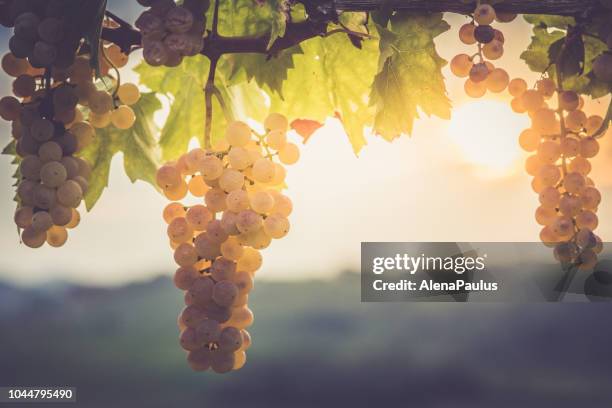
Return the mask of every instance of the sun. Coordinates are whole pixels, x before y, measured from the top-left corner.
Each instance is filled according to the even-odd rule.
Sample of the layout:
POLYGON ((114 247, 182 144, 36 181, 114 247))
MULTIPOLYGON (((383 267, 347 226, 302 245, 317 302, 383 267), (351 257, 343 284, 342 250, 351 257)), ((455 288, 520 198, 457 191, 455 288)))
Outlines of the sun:
POLYGON ((492 174, 499 175, 509 173, 516 165, 521 156, 521 151, 517 141, 521 131, 529 126, 528 120, 525 116, 514 113, 508 104, 497 101, 477 101, 465 104, 455 109, 448 128, 448 135, 460 150, 466 162, 478 167, 492 174))

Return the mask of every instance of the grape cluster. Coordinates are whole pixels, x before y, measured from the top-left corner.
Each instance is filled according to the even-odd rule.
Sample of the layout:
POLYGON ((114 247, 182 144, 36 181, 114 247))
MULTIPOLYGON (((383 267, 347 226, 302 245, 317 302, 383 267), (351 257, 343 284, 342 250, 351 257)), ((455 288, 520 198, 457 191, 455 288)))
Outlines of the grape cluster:
MULTIPOLYGON (((18 206, 14 219, 18 227, 23 230, 21 236, 22 242, 29 247, 38 248, 46 242, 50 245, 56 247, 62 246, 67 240, 67 228, 73 228, 79 223, 80 217, 77 209, 88 187, 88 179, 91 172, 90 165, 84 160, 75 156, 93 137, 93 128, 85 122, 76 121, 75 114, 78 98, 73 88, 67 85, 38 89, 34 77, 28 76, 33 81, 26 83, 18 80, 26 75, 11 69, 16 65, 7 70, 19 75, 14 84, 15 95, 24 98, 22 103, 16 97, 5 97, 0 100, 0 116, 4 119, 12 122, 12 134, 16 142, 16 151, 20 158, 19 172, 20 178, 17 189, 18 206)), ((19 60, 7 53, 11 62, 17 61, 24 73, 32 69, 27 60, 19 60)), ((7 67, 4 57, 2 66, 7 67)))
POLYGON ((514 97, 513 106, 518 112, 527 112, 531 118, 532 126, 521 133, 519 140, 521 148, 533 154, 526 159, 526 171, 533 177, 532 188, 539 196, 540 205, 535 214, 536 221, 543 227, 539 237, 544 244, 554 248, 554 255, 560 262, 573 265, 583 270, 593 269, 598 260, 597 254, 602 251, 602 241, 594 232, 598 226, 597 210, 601 200, 601 195, 590 176, 591 164, 588 160, 595 157, 600 149, 598 141, 595 137, 603 122, 603 117, 596 115, 587 116, 583 110, 583 99, 575 92, 558 89, 553 79, 544 78, 537 82, 535 89, 528 89, 525 81, 521 79, 514 79, 508 88, 514 97), (556 107, 550 107, 556 98, 556 107))
POLYGON ((272 113, 265 120, 265 135, 257 135, 246 123, 238 121, 229 124, 225 137, 209 150, 197 148, 187 153, 174 162, 167 163, 158 170, 157 183, 171 203, 165 207, 163 214, 175 261, 179 266, 174 277, 175 286, 185 291, 185 307, 178 319, 181 346, 188 352, 187 360, 194 370, 203 371, 209 368, 218 373, 240 369, 246 362, 245 350, 251 345, 251 338, 246 329, 253 323, 253 314, 247 305, 255 273, 262 266, 262 257, 259 251, 268 247, 273 239, 283 238, 289 231, 288 217, 292 211, 292 201, 280 192, 284 187, 286 171, 282 164, 291 165, 299 159, 299 148, 287 140, 288 121, 283 115, 272 113), (189 194, 196 198, 196 204, 189 206, 179 203, 189 194))
POLYGON ((99 44, 103 63, 99 66, 104 79, 97 81, 86 49, 81 49, 82 41, 81 34, 64 21, 66 2, 25 0, 9 2, 3 5, 8 12, 2 16, 1 24, 14 27, 14 34, 9 43, 10 52, 4 55, 1 63, 3 71, 13 78, 12 88, 14 96, 0 97, 0 117, 12 123, 12 133, 19 164, 17 194, 18 207, 14 219, 21 232, 22 242, 29 247, 38 248, 46 242, 53 247, 63 246, 67 239, 67 229, 76 227, 81 219, 77 209, 87 191, 91 167, 86 161, 78 156, 96 137, 96 129, 112 124, 119 129, 127 129, 133 125, 136 117, 129 105, 136 103, 141 95, 134 84, 116 84, 113 95, 104 89, 106 83, 113 82, 110 72, 111 67, 117 68, 127 64, 127 58, 116 45, 99 44))
POLYGON ((142 37, 143 55, 146 62, 152 66, 164 66, 174 67, 179 65, 184 57, 197 55, 202 50, 205 25, 204 11, 208 8, 208 3, 200 0, 185 0, 182 5, 178 5, 172 0, 137 0, 142 5, 150 8, 142 13, 136 21, 135 25, 140 30, 142 37))
POLYGON ((489 4, 479 4, 473 14, 474 21, 461 27, 459 33, 460 40, 465 44, 470 45, 478 44, 478 51, 474 55, 460 54, 454 57, 451 61, 450 67, 453 74, 461 78, 467 78, 464 87, 466 94, 474 98, 479 98, 485 95, 487 90, 494 93, 499 93, 505 90, 509 82, 509 75, 505 70, 495 67, 491 61, 503 57, 505 39, 503 33, 490 25, 495 21, 502 22, 510 22, 516 18, 516 14, 496 13, 495 9, 489 4))

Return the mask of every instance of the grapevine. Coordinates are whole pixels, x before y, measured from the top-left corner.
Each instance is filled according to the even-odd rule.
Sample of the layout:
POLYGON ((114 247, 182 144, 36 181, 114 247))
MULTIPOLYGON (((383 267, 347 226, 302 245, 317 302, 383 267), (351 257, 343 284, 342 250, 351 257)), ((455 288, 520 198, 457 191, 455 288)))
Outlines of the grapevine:
POLYGON ((451 102, 447 96, 443 69, 447 61, 437 52, 436 38, 450 28, 442 12, 460 13, 469 19, 458 29, 460 43, 470 49, 452 57, 449 68, 471 98, 482 98, 489 92, 508 99, 515 114, 528 114, 532 125, 518 136, 518 145, 530 155, 524 164, 540 203, 534 218, 541 227, 540 239, 563 266, 587 272, 596 268, 603 241, 596 233, 602 196, 591 176, 591 160, 600 153, 599 140, 606 135, 612 116, 612 27, 612 6, 609 0, 478 1, 288 0, 138 0, 139 14, 132 23, 106 9, 106 0, 0 0, 0 24, 10 29, 9 52, 2 57, 2 69, 11 79, 12 95, 0 97, 0 117, 11 124, 11 140, 2 153, 12 156, 17 168, 14 220, 22 243, 31 248, 64 246, 70 230, 79 224, 84 205, 89 211, 107 188, 111 161, 117 153, 123 154, 125 172, 131 181, 147 181, 170 201, 162 214, 176 265, 174 284, 184 292, 185 308, 178 317, 179 341, 193 370, 223 373, 239 369, 245 364, 253 315, 247 304, 256 271, 262 266, 262 250, 288 233, 292 203, 286 194, 285 167, 298 161, 301 149, 288 138, 300 136, 304 144, 330 116, 340 123, 356 155, 368 144, 368 136, 391 140, 411 132, 419 115, 451 118, 451 102), (520 14, 533 29, 533 38, 521 57, 539 79, 531 84, 498 65, 510 38, 501 31, 502 24, 516 24, 520 14), (588 108, 592 99, 611 103, 605 115, 592 114, 588 108), (124 81, 132 59, 139 83, 124 81), (154 115, 165 106, 168 110, 160 129, 154 115))

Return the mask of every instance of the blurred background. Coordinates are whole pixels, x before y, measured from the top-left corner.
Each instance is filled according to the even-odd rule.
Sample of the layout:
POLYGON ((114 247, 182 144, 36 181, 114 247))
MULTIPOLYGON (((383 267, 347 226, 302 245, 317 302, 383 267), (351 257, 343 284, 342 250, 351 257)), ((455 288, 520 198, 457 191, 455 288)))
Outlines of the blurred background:
MULTIPOLYGON (((109 186, 91 214, 86 214, 64 248, 31 250, 20 245, 13 219, 12 165, 8 156, 0 157, 0 249, 0 385, 64 385, 77 387, 78 406, 107 407, 190 405, 207 406, 300 407, 329 406, 514 407, 518 406, 609 407, 612 401, 610 361, 612 357, 609 304, 534 304, 530 305, 460 304, 360 304, 359 281, 360 241, 535 241, 540 230, 532 217, 538 202, 523 168, 524 154, 518 149, 518 133, 528 125, 526 117, 512 113, 506 93, 475 101, 464 96, 462 83, 444 69, 454 110, 451 122, 427 117, 417 122, 413 136, 388 143, 373 136, 357 159, 338 123, 331 119, 302 148, 302 161, 288 169, 288 194, 294 202, 291 233, 264 251, 264 264, 249 302, 256 316, 247 364, 242 370, 223 376, 191 372, 178 345, 176 317, 182 306, 182 293, 174 288, 170 280, 174 267, 161 214, 166 200, 144 182, 132 185, 123 173, 121 155, 114 158, 109 186)), ((607 241, 612 235, 612 147, 609 133, 602 141, 602 152, 593 162, 593 178, 602 191, 599 234, 607 241)), ((530 27, 520 19, 501 27, 507 39, 505 56, 496 64, 532 83, 538 78, 518 58, 529 42, 530 27)), ((448 16, 452 29, 438 38, 439 53, 447 59, 467 50, 456 38, 464 17, 448 16)), ((109 9, 133 22, 140 11, 134 2, 109 0, 109 9)), ((604 113, 608 100, 587 102, 589 113, 604 113)), ((5 121, 0 124, 0 144, 7 144, 11 134, 5 121)), ((6 52, 10 30, 0 28, 0 52, 6 52)), ((0 75, 0 95, 10 94, 10 78, 0 75)), ((137 83, 137 76, 128 69, 122 74, 137 83)), ((135 66, 142 58, 135 52, 129 66, 135 66)), ((156 118, 163 124, 164 111, 156 118)))

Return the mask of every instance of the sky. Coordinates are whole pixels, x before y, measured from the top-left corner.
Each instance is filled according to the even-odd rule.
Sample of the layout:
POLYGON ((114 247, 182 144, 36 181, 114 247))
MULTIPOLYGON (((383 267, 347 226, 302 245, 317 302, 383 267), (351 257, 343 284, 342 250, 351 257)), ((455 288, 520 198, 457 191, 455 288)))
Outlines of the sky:
MULTIPOLYGON (((391 143, 368 135, 368 144, 357 158, 338 122, 331 119, 301 147, 301 161, 287 169, 288 193, 294 204, 289 235, 263 251, 264 263, 257 279, 294 279, 331 278, 345 269, 359 270, 361 241, 456 241, 479 242, 498 241, 521 242, 537 241, 539 228, 532 216, 539 202, 523 169, 525 154, 520 152, 517 141, 520 131, 528 125, 528 118, 511 112, 508 93, 472 100, 463 94, 463 81, 454 78, 447 67, 443 70, 454 109, 451 121, 425 117, 417 121, 412 137, 404 136, 391 143)), ((112 163, 109 187, 91 213, 83 215, 81 223, 70 235, 66 245, 59 249, 45 247, 33 250, 21 245, 13 221, 14 204, 11 174, 15 171, 8 156, 0 157, 0 249, 0 279, 26 285, 58 280, 100 285, 114 285, 164 274, 170 275, 175 268, 161 213, 167 201, 148 184, 141 182, 131 183, 123 172, 121 155, 117 155, 112 163)), ((505 68, 512 77, 521 76, 531 84, 538 79, 518 58, 529 42, 530 28, 521 18, 500 27, 507 38, 505 56, 495 64, 505 68)), ((602 140, 602 152, 593 162, 593 178, 603 193, 599 232, 605 240, 612 236, 612 174, 609 163, 612 156, 612 146, 608 136, 602 140)), ((459 42, 456 31, 466 18, 459 16, 446 16, 453 29, 437 38, 438 52, 449 61, 456 53, 473 51, 459 42)), ((123 13, 133 22, 137 14, 125 2, 109 1, 109 9, 123 13)), ((587 103, 589 113, 603 113, 607 107, 606 100, 587 103)), ((0 120, 0 143, 4 146, 10 139, 10 127, 0 120)), ((10 78, 0 73, 0 96, 10 93, 10 78)), ((0 53, 6 52, 9 30, 0 28, 0 53)), ((131 80, 138 78, 127 70, 121 74, 131 80)), ((133 54, 130 66, 139 62, 140 55, 133 54)))

